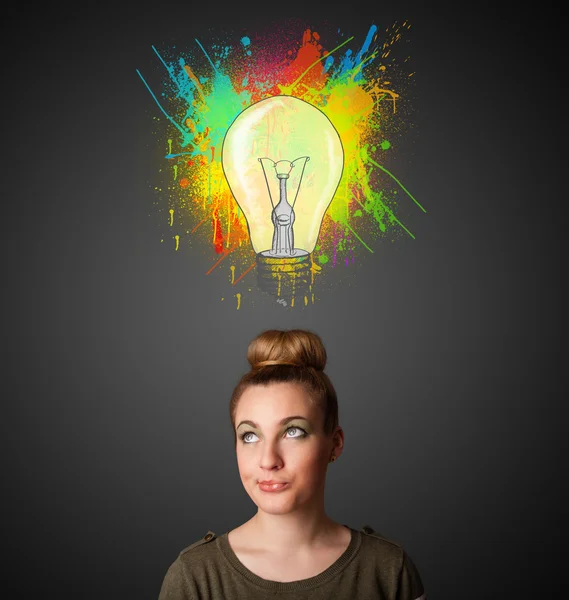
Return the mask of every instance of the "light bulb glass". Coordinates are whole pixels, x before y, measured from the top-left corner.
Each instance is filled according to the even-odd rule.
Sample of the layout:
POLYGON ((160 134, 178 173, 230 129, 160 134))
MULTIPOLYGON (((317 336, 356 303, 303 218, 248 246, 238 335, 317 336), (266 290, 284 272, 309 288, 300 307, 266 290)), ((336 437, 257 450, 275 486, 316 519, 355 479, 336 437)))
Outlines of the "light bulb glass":
POLYGON ((343 172, 344 154, 339 134, 325 114, 309 103, 295 97, 279 95, 254 103, 237 116, 226 133, 222 149, 222 166, 231 191, 246 218, 252 246, 257 254, 282 256, 312 253, 317 242, 324 215, 334 196, 343 172), (286 229, 283 223, 290 224, 291 217, 294 223, 286 229), (284 193, 285 201, 281 202, 284 193))

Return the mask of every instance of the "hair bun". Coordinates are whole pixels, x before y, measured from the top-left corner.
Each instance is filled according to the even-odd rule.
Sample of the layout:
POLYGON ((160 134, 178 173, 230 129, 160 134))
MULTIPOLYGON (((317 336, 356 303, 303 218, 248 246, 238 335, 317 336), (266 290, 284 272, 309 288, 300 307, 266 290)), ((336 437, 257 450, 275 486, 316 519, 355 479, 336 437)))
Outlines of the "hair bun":
POLYGON ((302 368, 313 368, 320 371, 324 370, 327 360, 326 350, 320 336, 312 332, 304 330, 267 330, 255 338, 249 345, 247 359, 253 370, 269 366, 285 365, 302 368))

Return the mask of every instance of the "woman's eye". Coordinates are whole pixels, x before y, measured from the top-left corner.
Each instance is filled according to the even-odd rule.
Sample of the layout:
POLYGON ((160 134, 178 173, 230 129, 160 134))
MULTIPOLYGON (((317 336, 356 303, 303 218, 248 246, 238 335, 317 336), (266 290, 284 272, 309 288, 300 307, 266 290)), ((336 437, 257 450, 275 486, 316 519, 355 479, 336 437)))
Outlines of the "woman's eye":
MULTIPOLYGON (((296 426, 292 426, 287 429, 287 432, 291 431, 299 432, 299 434, 290 436, 289 437, 295 438, 299 438, 303 437, 307 434, 306 433, 302 428, 296 426)), ((247 436, 252 435, 257 435, 252 432, 245 432, 241 437, 241 438, 244 443, 251 443, 251 441, 247 439, 246 440, 247 436)))

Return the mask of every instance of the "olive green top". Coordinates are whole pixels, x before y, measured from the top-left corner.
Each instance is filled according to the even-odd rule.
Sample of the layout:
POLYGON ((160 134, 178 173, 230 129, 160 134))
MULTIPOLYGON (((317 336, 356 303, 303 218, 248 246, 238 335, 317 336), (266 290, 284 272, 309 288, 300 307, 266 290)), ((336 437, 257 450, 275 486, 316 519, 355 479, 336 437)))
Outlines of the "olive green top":
POLYGON ((245 567, 238 559, 228 542, 228 532, 218 536, 211 530, 201 539, 183 550, 169 568, 164 578, 158 600, 265 600, 269 597, 278 597, 289 600, 352 600, 356 599, 377 600, 426 600, 423 584, 417 569, 400 544, 387 539, 367 525, 360 531, 347 526, 351 530, 352 536, 348 548, 330 567, 314 577, 290 582, 280 582, 263 579, 245 567))

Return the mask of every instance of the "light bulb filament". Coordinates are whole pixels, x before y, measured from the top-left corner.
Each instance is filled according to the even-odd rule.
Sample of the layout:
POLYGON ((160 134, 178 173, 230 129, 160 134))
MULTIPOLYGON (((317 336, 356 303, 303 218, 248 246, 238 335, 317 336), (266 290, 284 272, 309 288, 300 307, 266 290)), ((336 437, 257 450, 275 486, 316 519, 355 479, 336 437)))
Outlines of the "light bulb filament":
POLYGON ((296 159, 293 161, 281 160, 276 162, 269 158, 259 158, 262 167, 266 182, 270 200, 273 207, 271 214, 271 219, 274 229, 272 243, 271 254, 277 256, 295 255, 294 242, 294 231, 293 226, 295 219, 294 207, 300 188, 306 164, 310 159, 307 155, 296 159), (302 171, 299 179, 293 204, 289 204, 287 196, 287 181, 296 162, 304 160, 302 171), (275 206, 272 198, 270 186, 263 162, 263 160, 267 160, 273 163, 276 176, 279 182, 279 203, 275 206))

